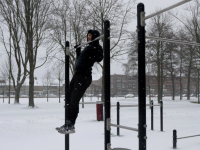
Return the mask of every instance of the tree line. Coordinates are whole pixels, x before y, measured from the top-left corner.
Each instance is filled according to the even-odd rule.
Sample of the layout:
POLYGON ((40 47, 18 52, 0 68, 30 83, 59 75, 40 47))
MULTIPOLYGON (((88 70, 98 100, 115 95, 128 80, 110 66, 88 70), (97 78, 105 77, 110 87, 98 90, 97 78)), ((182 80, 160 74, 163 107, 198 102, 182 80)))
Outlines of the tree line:
MULTIPOLYGON (((86 32, 90 29, 98 29, 103 35, 104 27, 104 20, 108 19, 111 23, 111 60, 118 61, 118 57, 129 52, 125 46, 128 42, 127 35, 131 32, 127 30, 127 25, 135 18, 136 14, 135 8, 136 2, 135 0, 129 0, 125 2, 121 0, 63 0, 0 0, 0 18, 1 22, 0 27, 0 42, 3 47, 3 54, 0 55, 4 57, 4 61, 1 66, 1 73, 4 79, 14 86, 15 92, 15 103, 19 103, 19 96, 22 85, 27 77, 29 78, 29 99, 28 106, 35 108, 34 97, 34 84, 35 70, 44 65, 53 65, 52 70, 55 70, 56 66, 64 66, 65 41, 70 41, 70 47, 86 41, 86 32)), ((71 76, 74 72, 74 65, 76 57, 74 51, 70 51, 70 70, 71 76)), ((104 61, 95 66, 99 66, 102 70, 102 75, 104 71, 103 67, 104 65, 104 61)), ((58 80, 61 81, 60 75, 57 70, 58 75, 57 76, 58 80)), ((103 44, 103 40, 101 40, 101 44, 103 44)))
MULTIPOLYGON (((182 100, 183 88, 183 82, 182 78, 187 76, 187 99, 190 100, 190 88, 191 78, 197 78, 198 74, 198 64, 200 64, 200 47, 196 46, 164 42, 163 41, 151 40, 147 39, 146 42, 146 75, 153 75, 157 77, 157 86, 158 102, 162 101, 163 89, 163 84, 166 77, 170 78, 172 85, 172 98, 174 101, 176 92, 180 93, 180 100, 182 100), (180 91, 177 91, 175 85, 175 78, 179 76, 179 81, 180 91)), ((156 16, 152 18, 147 22, 146 31, 146 35, 149 36, 170 39, 192 42, 196 43, 200 43, 200 7, 200 3, 198 0, 194 0, 194 1, 185 6, 184 10, 180 14, 176 11, 170 11, 156 16)), ((128 62, 122 66, 125 68, 125 73, 133 75, 137 74, 137 37, 136 33, 131 33, 130 36, 133 39, 130 46, 128 58, 128 62)), ((160 9, 156 9, 155 12, 156 12, 160 9)))

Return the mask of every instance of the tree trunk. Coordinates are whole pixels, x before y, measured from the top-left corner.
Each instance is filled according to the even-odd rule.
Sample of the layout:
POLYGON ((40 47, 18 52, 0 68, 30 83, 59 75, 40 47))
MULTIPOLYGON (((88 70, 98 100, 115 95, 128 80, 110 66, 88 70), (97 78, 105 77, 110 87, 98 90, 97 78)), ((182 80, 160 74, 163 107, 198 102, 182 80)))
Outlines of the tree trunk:
POLYGON ((180 72, 180 100, 182 100, 182 77, 180 72))
POLYGON ((13 103, 18 104, 19 104, 20 90, 21 86, 17 84, 16 88, 15 89, 15 102, 13 103))
POLYGON ((48 98, 49 92, 48 94, 49 87, 47 85, 47 101, 48 103, 48 98))
POLYGON ((159 81, 161 82, 160 85, 161 83, 160 88, 160 100, 161 100, 164 98, 162 97, 163 93, 163 81, 164 83, 163 74, 163 63, 164 57, 163 59, 164 56, 162 51, 161 58, 161 63, 160 61, 161 65, 161 66, 160 70, 161 68, 160 76, 161 80, 159 81))
POLYGON ((175 88, 174 79, 174 75, 172 73, 172 79, 171 77, 172 81, 172 100, 175 100, 175 88))
POLYGON ((29 107, 35 108, 33 107, 35 107, 34 100, 34 69, 32 63, 30 63, 30 68, 29 83, 29 107))
POLYGON ((3 104, 4 102, 4 89, 3 91, 3 104))
POLYGON ((10 95, 11 85, 10 72, 9 73, 9 93, 8 91, 9 97, 8 104, 10 104, 10 95))
MULTIPOLYGON (((161 73, 160 65, 160 61, 158 58, 157 61, 158 59, 157 63, 158 67, 157 72, 157 84, 158 88, 157 89, 157 93, 158 97, 157 98, 159 104, 160 102, 160 94, 161 90, 160 92, 161 86, 160 88, 161 84, 161 77, 160 73, 161 73)), ((159 54, 159 53, 158 52, 158 54, 159 54)), ((158 56, 159 58, 159 55, 158 56)))
POLYGON ((188 77, 187 90, 187 100, 190 100, 190 81, 191 67, 191 62, 189 68, 188 73, 188 77))
POLYGON ((59 81, 59 104, 60 102, 60 79, 59 81))

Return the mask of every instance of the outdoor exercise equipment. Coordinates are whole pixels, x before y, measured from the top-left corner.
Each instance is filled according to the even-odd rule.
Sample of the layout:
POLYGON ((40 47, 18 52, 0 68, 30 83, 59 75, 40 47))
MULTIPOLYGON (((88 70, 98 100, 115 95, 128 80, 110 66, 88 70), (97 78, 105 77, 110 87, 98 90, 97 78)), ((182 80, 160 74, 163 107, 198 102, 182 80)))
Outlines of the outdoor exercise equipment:
POLYGON ((177 131, 175 130, 173 130, 173 149, 176 149, 177 147, 177 141, 178 139, 182 139, 194 137, 200 136, 200 134, 198 135, 194 135, 182 137, 177 138, 177 131))

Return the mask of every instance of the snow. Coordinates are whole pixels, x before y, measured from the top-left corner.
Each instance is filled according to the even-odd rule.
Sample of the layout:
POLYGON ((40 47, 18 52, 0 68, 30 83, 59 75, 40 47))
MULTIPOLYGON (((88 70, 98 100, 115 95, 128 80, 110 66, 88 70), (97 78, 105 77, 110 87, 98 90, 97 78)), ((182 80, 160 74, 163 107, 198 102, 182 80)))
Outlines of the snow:
MULTIPOLYGON (((11 104, 7 104, 8 100, 6 97, 4 104, 2 99, 0 99, 0 150, 65 150, 64 135, 58 133, 54 128, 64 124, 64 101, 59 102, 58 98, 50 98, 48 103, 45 98, 35 98, 35 105, 38 107, 34 109, 28 107, 28 98, 20 99, 21 105, 14 105, 14 99, 11 99, 11 104)), ((172 149, 172 133, 175 128, 177 131, 177 136, 180 137, 195 135, 200 133, 199 124, 200 126, 200 104, 190 102, 198 100, 193 96, 189 102, 185 97, 181 101, 177 96, 175 101, 171 101, 171 97, 164 97, 163 103, 164 105, 163 110, 164 124, 163 126, 164 132, 160 131, 160 107, 154 107, 154 131, 151 131, 150 120, 151 119, 149 107, 146 107, 147 115, 147 150, 168 150, 172 149)), ((96 120, 96 104, 91 104, 89 105, 85 105, 83 109, 81 104, 80 106, 80 112, 75 127, 76 133, 70 135, 70 150, 104 150, 104 122, 96 120)), ((133 150, 138 150, 138 143, 137 132, 123 129, 120 129, 120 136, 117 136, 117 127, 111 127, 111 147, 114 148, 118 147, 127 148, 133 150)), ((137 128, 138 120, 138 108, 134 107, 129 108, 125 107, 120 109, 120 125, 137 128)), ((177 141, 177 149, 186 150, 198 150, 200 147, 199 137, 192 137, 194 138, 181 139, 177 141)), ((111 105, 115 105, 118 100, 121 105, 126 104, 138 104, 138 97, 125 99, 122 97, 120 98, 111 98, 111 105)), ((111 123, 116 124, 116 107, 111 107, 111 123)), ((90 97, 85 97, 84 102, 91 102, 90 97)), ((92 102, 98 101, 97 97, 93 97, 92 102)), ((154 104, 158 104, 155 98, 154 99, 154 104)))

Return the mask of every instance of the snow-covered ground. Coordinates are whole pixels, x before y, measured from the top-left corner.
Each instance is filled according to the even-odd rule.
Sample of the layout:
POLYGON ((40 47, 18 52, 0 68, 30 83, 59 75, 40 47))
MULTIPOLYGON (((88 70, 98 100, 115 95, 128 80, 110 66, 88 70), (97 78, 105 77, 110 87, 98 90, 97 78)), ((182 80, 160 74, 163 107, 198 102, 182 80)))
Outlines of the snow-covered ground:
MULTIPOLYGON (((55 127, 63 125, 64 121, 64 100, 60 104, 57 98, 51 98, 47 103, 45 98, 35 98, 35 104, 39 108, 32 109, 27 107, 28 105, 28 99, 23 97, 20 101, 21 105, 14 105, 14 99, 11 100, 11 104, 7 104, 7 98, 4 104, 2 99, 0 99, 0 150, 64 150, 64 135, 58 133, 55 129, 55 127)), ((164 97, 164 126, 163 124, 164 132, 160 131, 160 107, 154 107, 154 131, 151 131, 150 126, 150 111, 149 107, 146 107, 147 113, 147 150, 168 150, 172 149, 172 133, 173 129, 177 129, 177 136, 180 137, 200 134, 200 104, 192 103, 184 98, 181 102, 177 96, 175 101, 172 101, 170 97, 164 97)), ((75 128, 76 128, 76 133, 70 135, 70 150, 104 150, 104 121, 96 121, 96 104, 89 105, 85 105, 83 109, 81 104, 80 107, 80 111, 75 128)), ((134 150, 138 150, 138 143, 137 132, 123 129, 120 130, 120 136, 117 136, 117 128, 112 127, 111 134, 111 147, 114 148, 118 147, 127 148, 134 150)), ((120 124, 126 126, 137 128, 138 120, 138 108, 120 108, 120 124)), ((181 150, 200 150, 200 137, 194 137, 192 138, 177 140, 177 148, 181 150)), ((114 106, 118 100, 122 104, 138 104, 138 97, 126 99, 122 98, 112 98, 111 102, 114 106)), ((116 107, 111 107, 111 122, 116 125, 116 107)), ((93 97, 91 102, 96 102, 97 98, 93 97)), ((90 102, 91 98, 85 98, 85 101, 90 102)), ((191 98, 191 101, 197 101, 197 98, 191 98)), ((156 98, 153 104, 157 104, 156 98)))

